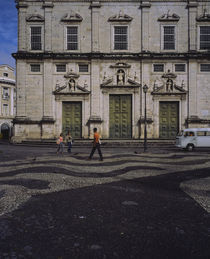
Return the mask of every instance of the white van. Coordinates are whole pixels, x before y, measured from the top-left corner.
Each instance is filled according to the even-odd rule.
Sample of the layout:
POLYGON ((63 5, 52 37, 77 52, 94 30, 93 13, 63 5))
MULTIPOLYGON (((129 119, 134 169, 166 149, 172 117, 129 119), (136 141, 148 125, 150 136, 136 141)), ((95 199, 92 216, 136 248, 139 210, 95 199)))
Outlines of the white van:
POLYGON ((189 150, 187 151, 192 151, 194 148, 199 147, 210 147, 210 128, 187 128, 189 129, 184 129, 181 133, 177 135, 176 140, 176 147, 180 147, 181 148, 189 150))

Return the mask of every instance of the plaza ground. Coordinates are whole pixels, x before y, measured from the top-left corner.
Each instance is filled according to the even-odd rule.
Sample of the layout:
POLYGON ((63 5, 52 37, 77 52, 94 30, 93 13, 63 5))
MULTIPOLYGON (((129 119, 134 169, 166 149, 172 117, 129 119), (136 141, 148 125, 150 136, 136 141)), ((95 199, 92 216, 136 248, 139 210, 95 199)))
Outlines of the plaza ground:
POLYGON ((73 147, 71 154, 57 155, 55 147, 42 147, 18 146, 0 143, 0 258, 34 258, 77 259, 148 258, 210 258, 210 195, 210 149, 199 149, 189 153, 178 149, 173 146, 169 147, 148 146, 148 150, 145 154, 142 147, 120 147, 102 148, 104 162, 99 161, 99 157, 96 152, 92 161, 86 160, 92 147, 73 147))

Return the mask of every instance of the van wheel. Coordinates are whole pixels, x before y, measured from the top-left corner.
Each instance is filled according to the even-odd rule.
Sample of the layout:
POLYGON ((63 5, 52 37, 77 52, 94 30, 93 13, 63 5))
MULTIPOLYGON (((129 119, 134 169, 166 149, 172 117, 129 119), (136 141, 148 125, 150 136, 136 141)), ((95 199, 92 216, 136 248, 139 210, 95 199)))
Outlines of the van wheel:
POLYGON ((194 147, 194 145, 192 144, 188 144, 186 148, 188 151, 193 151, 194 147))

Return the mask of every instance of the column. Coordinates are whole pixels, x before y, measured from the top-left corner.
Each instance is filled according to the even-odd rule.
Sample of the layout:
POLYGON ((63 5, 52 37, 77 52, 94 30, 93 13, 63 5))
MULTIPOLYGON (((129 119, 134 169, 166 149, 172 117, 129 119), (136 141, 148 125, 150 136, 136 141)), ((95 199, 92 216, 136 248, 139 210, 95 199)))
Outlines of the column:
POLYGON ((141 37, 142 41, 141 48, 142 51, 148 51, 149 49, 149 23, 150 25, 149 14, 151 5, 149 1, 142 1, 141 6, 140 4, 141 11, 142 9, 141 16, 141 37))
POLYGON ((189 38, 188 47, 189 51, 195 51, 197 48, 197 40, 196 42, 197 37, 196 36, 197 32, 196 23, 197 9, 198 3, 194 1, 192 1, 187 5, 188 9, 188 22, 189 38))
POLYGON ((99 43, 99 17, 100 13, 99 9, 101 6, 102 5, 98 2, 93 1, 90 6, 91 9, 92 7, 92 11, 91 13, 92 17, 91 32, 92 30, 91 50, 93 52, 99 52, 100 48, 99 43))

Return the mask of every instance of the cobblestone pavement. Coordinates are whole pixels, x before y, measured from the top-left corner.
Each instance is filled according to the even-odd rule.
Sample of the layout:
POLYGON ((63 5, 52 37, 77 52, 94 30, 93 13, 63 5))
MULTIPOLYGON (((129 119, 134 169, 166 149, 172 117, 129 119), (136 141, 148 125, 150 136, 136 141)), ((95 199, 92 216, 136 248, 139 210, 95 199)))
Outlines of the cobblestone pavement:
POLYGON ((56 155, 53 148, 36 148, 6 145, 0 145, 0 259, 10 258, 59 259, 115 259, 132 258, 136 259, 147 258, 184 258, 210 258, 210 150, 186 152, 175 149, 155 149, 143 153, 130 148, 116 149, 104 149, 104 162, 98 161, 98 154, 95 154, 92 161, 86 160, 90 150, 84 148, 76 149, 72 154, 56 155))

